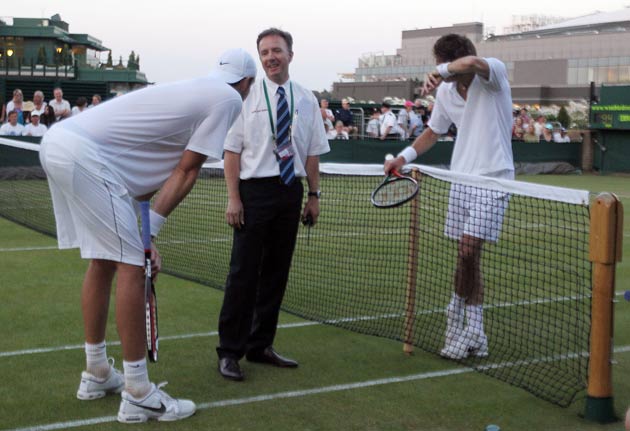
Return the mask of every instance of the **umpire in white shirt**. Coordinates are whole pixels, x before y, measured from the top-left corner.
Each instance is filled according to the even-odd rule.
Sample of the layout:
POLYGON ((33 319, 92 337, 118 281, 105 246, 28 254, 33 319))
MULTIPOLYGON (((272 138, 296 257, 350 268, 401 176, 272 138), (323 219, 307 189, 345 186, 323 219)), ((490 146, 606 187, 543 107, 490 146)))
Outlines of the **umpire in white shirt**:
POLYGON ((271 27, 258 35, 257 44, 258 53, 266 76, 252 86, 251 93, 234 125, 228 134, 224 148, 225 175, 228 192, 226 222, 235 228, 229 275, 226 283, 224 301, 219 320, 219 373, 226 378, 240 381, 244 377, 238 362, 244 356, 250 361, 288 368, 298 367, 298 362, 278 355, 272 347, 275 335, 279 312, 287 282, 300 219, 305 223, 316 224, 319 213, 319 155, 329 151, 318 103, 313 93, 289 79, 289 65, 293 58, 292 37, 289 33, 271 27), (304 188, 301 178, 306 176, 308 185, 308 199, 301 212, 304 188))

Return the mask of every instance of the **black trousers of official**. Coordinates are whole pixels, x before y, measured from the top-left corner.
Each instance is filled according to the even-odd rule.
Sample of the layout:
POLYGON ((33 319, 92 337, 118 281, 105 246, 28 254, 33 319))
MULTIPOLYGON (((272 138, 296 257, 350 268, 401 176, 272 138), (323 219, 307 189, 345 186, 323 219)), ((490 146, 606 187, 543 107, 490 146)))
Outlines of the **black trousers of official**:
POLYGON ((303 193, 303 185, 298 177, 291 186, 283 185, 278 177, 244 180, 240 182, 239 189, 244 209, 245 224, 242 228, 234 230, 230 268, 225 288, 224 299, 219 320, 219 346, 217 350, 219 358, 230 357, 239 360, 249 351, 260 351, 272 345, 276 332, 279 312, 286 287, 298 230, 303 193))

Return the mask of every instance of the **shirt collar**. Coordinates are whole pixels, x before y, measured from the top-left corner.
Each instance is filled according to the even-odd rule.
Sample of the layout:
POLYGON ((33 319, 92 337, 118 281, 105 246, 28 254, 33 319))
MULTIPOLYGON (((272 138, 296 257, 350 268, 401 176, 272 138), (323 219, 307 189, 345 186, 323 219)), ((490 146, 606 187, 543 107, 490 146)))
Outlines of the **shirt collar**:
POLYGON ((272 81, 266 76, 263 78, 268 89, 270 96, 272 95, 276 95, 278 88, 281 86, 285 89, 285 92, 288 92, 289 87, 290 79, 289 79, 284 83, 282 85, 278 85, 278 84, 272 81))

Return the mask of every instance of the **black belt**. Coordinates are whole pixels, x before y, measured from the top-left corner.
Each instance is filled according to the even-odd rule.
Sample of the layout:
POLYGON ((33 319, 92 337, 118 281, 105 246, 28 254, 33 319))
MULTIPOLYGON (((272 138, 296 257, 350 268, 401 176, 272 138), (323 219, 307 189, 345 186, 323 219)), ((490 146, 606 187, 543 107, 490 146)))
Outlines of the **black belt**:
MULTIPOLYGON (((281 180, 280 176, 274 176, 270 177, 250 178, 245 180, 241 180, 242 182, 253 183, 262 183, 283 184, 281 180)), ((301 177, 297 177, 294 179, 294 183, 301 182, 301 177)))

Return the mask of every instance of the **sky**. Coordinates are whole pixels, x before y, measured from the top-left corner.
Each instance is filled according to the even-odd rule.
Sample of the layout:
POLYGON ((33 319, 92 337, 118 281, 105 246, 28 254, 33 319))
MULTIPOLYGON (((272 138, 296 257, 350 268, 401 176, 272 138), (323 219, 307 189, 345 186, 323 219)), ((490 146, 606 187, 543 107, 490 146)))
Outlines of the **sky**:
POLYGON ((630 0, 599 0, 595 2, 560 0, 529 0, 518 2, 499 0, 476 0, 441 2, 410 0, 315 1, 291 0, 243 0, 225 3, 211 0, 152 0, 103 0, 98 2, 82 0, 31 0, 25 1, 4 2, 0 15, 7 17, 49 17, 58 12, 69 25, 72 33, 87 33, 99 39, 111 49, 115 62, 121 54, 125 63, 132 49, 140 56, 140 67, 151 82, 161 83, 202 76, 212 69, 216 59, 225 49, 242 47, 256 58, 256 37, 260 31, 272 26, 291 32, 294 39, 294 57, 290 71, 291 78, 313 90, 331 89, 333 82, 338 80, 338 73, 353 72, 362 54, 372 52, 394 54, 401 44, 401 31, 411 29, 449 26, 455 23, 478 21, 500 33, 504 27, 511 24, 512 16, 532 14, 572 17, 581 16, 598 11, 614 11, 630 5, 630 0))

